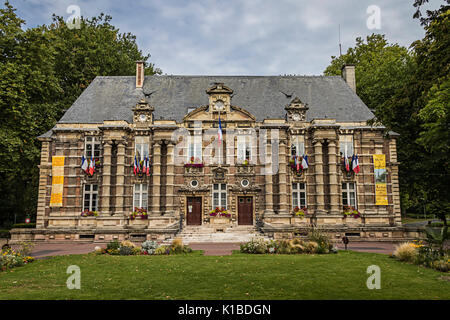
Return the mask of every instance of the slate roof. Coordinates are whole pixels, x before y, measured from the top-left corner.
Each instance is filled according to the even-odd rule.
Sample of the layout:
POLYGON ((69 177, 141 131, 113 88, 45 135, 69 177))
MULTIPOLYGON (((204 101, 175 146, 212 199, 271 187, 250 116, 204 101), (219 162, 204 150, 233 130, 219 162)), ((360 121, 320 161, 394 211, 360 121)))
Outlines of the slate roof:
POLYGON ((220 82, 233 90, 231 104, 245 109, 254 115, 257 121, 261 121, 266 118, 284 118, 286 112, 283 108, 297 96, 303 102, 308 104, 307 121, 317 118, 334 118, 338 121, 344 122, 353 121, 364 121, 373 118, 373 114, 341 77, 337 76, 161 76, 146 76, 143 89, 135 89, 135 76, 97 76, 62 117, 59 123, 101 123, 105 120, 125 120, 131 123, 133 116, 132 109, 145 94, 153 93, 148 98, 149 103, 155 107, 155 119, 174 120, 180 123, 190 107, 196 107, 208 104, 208 96, 205 91, 215 83, 220 82))

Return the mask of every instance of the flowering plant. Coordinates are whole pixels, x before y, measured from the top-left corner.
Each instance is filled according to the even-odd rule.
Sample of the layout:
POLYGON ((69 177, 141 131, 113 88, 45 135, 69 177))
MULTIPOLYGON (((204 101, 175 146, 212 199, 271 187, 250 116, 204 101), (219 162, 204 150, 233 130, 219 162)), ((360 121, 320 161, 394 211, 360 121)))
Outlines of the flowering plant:
POLYGON ((184 167, 192 167, 197 168, 201 168, 205 165, 202 163, 201 163, 199 159, 194 157, 195 156, 191 156, 190 158, 190 162, 185 164, 184 167))
POLYGON ((137 218, 135 217, 140 217, 142 219, 148 219, 148 213, 146 208, 141 208, 135 207, 133 212, 130 215, 130 219, 133 220, 137 218))
POLYGON ((85 209, 82 213, 81 211, 81 216, 83 217, 94 216, 98 216, 98 212, 96 211, 91 211, 87 209, 85 209))
POLYGON ((246 159, 241 163, 245 166, 247 166, 249 164, 249 160, 247 159, 246 159))
POLYGON ((25 254, 21 254, 21 252, 20 251, 16 251, 10 248, 4 248, 0 253, 0 271, 4 271, 10 269, 14 267, 21 266, 23 265, 34 261, 34 258, 25 254))
POLYGON ((359 211, 353 207, 347 205, 343 207, 343 214, 345 219, 348 216, 353 216, 354 219, 361 217, 361 215, 359 211))
POLYGON ((214 216, 229 217, 227 218, 231 217, 231 214, 228 213, 226 209, 218 207, 214 208, 216 209, 211 210, 209 215, 212 216, 216 217, 214 216))
POLYGON ((307 207, 304 207, 300 208, 297 206, 296 206, 293 211, 294 215, 297 216, 301 217, 301 218, 305 217, 306 214, 308 214, 307 207))

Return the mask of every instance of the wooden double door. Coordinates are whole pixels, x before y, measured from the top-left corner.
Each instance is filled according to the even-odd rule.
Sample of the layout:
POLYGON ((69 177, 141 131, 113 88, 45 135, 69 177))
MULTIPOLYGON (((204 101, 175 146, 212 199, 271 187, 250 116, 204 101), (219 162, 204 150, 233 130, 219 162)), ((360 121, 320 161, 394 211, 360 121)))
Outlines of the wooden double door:
POLYGON ((187 197, 187 209, 186 224, 189 225, 201 225, 202 223, 202 197, 187 197))
POLYGON ((249 196, 239 196, 238 199, 238 224, 241 225, 253 225, 253 197, 249 196))

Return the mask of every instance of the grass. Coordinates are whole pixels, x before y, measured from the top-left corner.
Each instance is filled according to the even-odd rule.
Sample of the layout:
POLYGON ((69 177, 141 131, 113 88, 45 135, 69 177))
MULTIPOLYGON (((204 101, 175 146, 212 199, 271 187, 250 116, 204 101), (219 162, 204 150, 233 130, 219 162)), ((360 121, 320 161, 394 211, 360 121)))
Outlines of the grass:
POLYGON ((235 253, 230 256, 204 256, 197 251, 188 255, 158 256, 114 256, 89 254, 81 255, 58 256, 43 260, 38 260, 28 265, 0 273, 0 299, 237 299, 241 300, 246 299, 450 299, 450 282, 442 279, 446 274, 397 261, 381 254, 341 251, 337 254, 321 255, 250 255, 235 253), (81 270, 81 290, 68 290, 65 282, 69 276, 65 271, 69 265, 78 265, 81 270), (366 282, 369 275, 365 271, 369 265, 378 265, 381 269, 381 290, 367 290, 366 282))

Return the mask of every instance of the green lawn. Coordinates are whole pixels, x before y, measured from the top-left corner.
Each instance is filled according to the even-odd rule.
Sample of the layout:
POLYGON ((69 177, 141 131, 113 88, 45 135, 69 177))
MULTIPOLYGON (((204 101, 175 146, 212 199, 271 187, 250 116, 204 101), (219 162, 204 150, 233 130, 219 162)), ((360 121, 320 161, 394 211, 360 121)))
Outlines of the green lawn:
POLYGON ((44 260, 38 260, 28 265, 0 273, 0 299, 450 299, 450 282, 441 278, 450 275, 397 261, 385 255, 379 254, 340 251, 339 254, 319 255, 248 255, 236 253, 230 256, 203 256, 200 251, 187 255, 159 256, 100 256, 92 254, 82 255, 59 256, 44 260), (381 268, 381 290, 370 290, 366 288, 367 266, 376 264, 381 268), (67 275, 66 270, 69 265, 78 265, 81 270, 81 290, 69 290, 66 286, 67 275))

